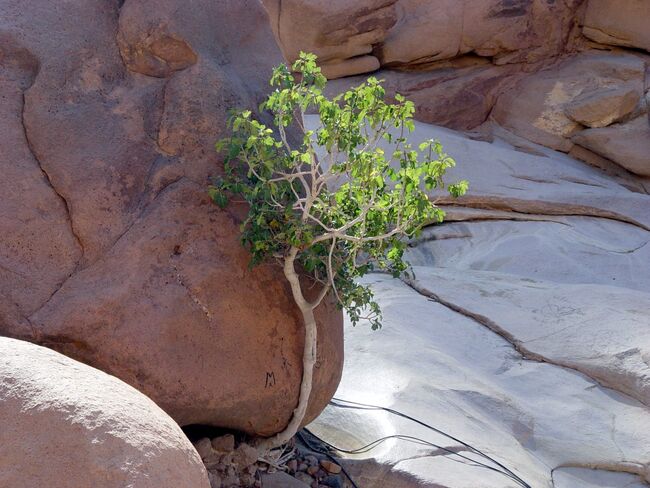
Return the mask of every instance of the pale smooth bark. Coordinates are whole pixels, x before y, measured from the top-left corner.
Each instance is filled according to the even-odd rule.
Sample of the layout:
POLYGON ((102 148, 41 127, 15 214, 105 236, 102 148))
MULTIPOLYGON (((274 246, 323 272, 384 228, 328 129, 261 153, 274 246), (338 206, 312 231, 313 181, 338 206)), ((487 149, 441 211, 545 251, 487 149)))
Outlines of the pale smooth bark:
POLYGON ((317 327, 313 309, 322 301, 323 293, 318 298, 315 303, 310 303, 304 298, 300 284, 298 275, 295 270, 295 259, 298 252, 298 248, 292 248, 284 263, 284 274, 291 286, 293 297, 302 314, 305 333, 303 352, 303 371, 298 401, 297 405, 293 411, 291 419, 283 431, 269 438, 261 440, 257 445, 260 450, 269 450, 287 443, 299 430, 305 417, 313 384, 313 372, 316 361, 317 347, 317 327))

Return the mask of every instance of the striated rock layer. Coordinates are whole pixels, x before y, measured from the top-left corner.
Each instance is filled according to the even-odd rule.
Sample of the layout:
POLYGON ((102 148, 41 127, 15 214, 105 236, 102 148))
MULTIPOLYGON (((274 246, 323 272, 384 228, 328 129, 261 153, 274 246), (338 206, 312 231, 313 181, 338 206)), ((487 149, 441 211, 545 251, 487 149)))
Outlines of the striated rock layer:
MULTIPOLYGON (((151 397, 180 424, 211 424, 265 436, 283 428, 296 404, 301 373, 302 327, 280 268, 270 266, 249 270, 248 256, 237 240, 242 208, 223 213, 210 203, 206 195, 209 176, 220 170, 213 143, 224 134, 229 109, 257 107, 266 91, 272 66, 282 61, 262 7, 257 1, 75 1, 65 2, 0 0, 0 38, 0 167, 2 171, 0 213, 0 334, 38 342, 115 375, 151 397)), ((318 310, 321 338, 318 367, 309 418, 313 418, 327 402, 339 381, 342 362, 342 316, 335 307, 328 303, 318 310)))
POLYGON ((611 1, 607 0, 483 0, 471 1, 443 0, 405 0, 374 2, 327 2, 320 0, 293 0, 289 2, 265 0, 276 36, 286 57, 293 61, 301 50, 313 51, 320 55, 324 73, 330 78, 344 78, 329 86, 330 93, 335 93, 361 81, 370 73, 385 81, 388 94, 402 93, 416 103, 418 120, 459 130, 479 130, 484 134, 492 130, 482 124, 495 122, 523 138, 572 155, 589 163, 622 175, 631 174, 648 178, 650 168, 648 102, 650 85, 648 25, 650 21, 650 3, 644 0, 611 1))

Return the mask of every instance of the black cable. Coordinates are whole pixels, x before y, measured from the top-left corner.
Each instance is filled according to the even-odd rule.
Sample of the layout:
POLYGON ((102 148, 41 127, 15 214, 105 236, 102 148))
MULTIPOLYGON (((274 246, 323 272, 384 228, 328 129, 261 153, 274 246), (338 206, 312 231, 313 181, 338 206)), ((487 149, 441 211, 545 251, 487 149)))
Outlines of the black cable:
MULTIPOLYGON (((389 408, 355 402, 334 398, 331 404, 340 408, 345 408, 369 410, 382 410, 407 419, 419 424, 437 433, 453 440, 468 448, 472 452, 488 460, 503 469, 503 472, 489 468, 507 476, 515 481, 523 487, 530 488, 530 486, 505 466, 476 448, 434 427, 414 418, 395 410, 389 408), (336 403, 336 401, 347 403, 351 405, 344 405, 336 403)), ((474 460, 471 461, 478 463, 484 467, 488 467, 474 460)), ((457 456, 470 459, 463 456, 456 453, 457 456)))
MULTIPOLYGON (((362 454, 368 452, 384 441, 391 439, 397 439, 416 443, 429 446, 444 451, 461 458, 466 461, 462 461, 451 458, 446 458, 452 461, 462 463, 470 466, 479 467, 490 470, 507 477, 521 485, 522 482, 511 475, 505 472, 476 460, 463 455, 454 451, 416 437, 401 435, 393 435, 380 438, 361 448, 353 450, 348 450, 337 447, 320 438, 305 428, 304 430, 332 449, 348 454, 362 454)), ((525 488, 530 488, 526 486, 525 488)))
MULTIPOLYGON (((304 443, 312 450, 323 454, 329 458, 333 462, 337 465, 340 466, 342 471, 354 488, 359 488, 355 482, 344 467, 340 463, 340 461, 336 460, 330 453, 325 450, 321 449, 317 446, 312 446, 305 436, 300 432, 296 433, 303 443, 304 443)), ((324 441, 305 428, 302 428, 310 435, 321 441, 329 446, 329 444, 324 441)))
MULTIPOLYGON (((340 408, 367 410, 381 410, 403 418, 407 419, 450 439, 464 446, 471 452, 486 459, 503 470, 500 470, 482 463, 474 459, 468 457, 421 439, 411 438, 428 445, 450 452, 459 457, 468 460, 476 465, 499 473, 511 479, 519 484, 524 488, 533 488, 517 475, 501 463, 469 444, 428 424, 403 413, 389 408, 345 400, 337 398, 333 398, 330 405, 340 408)), ((374 442, 360 449, 375 445, 368 450, 372 449, 378 445, 377 441, 374 442)), ((388 438, 395 437, 404 439, 411 436, 389 436, 388 438)), ((352 454, 355 452, 349 452, 344 449, 339 451, 352 454)), ((340 450, 337 448, 330 445, 333 449, 340 450)), ((381 442, 388 439, 384 438, 381 442)), ((322 441, 326 444, 328 442, 322 441)))

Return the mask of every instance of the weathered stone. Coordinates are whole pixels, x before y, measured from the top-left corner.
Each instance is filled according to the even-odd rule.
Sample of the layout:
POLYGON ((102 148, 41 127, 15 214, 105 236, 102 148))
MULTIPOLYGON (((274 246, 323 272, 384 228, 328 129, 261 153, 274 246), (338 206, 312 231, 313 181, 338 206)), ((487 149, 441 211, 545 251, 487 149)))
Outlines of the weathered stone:
MULTIPOLYGON (((273 265, 248 270, 249 255, 239 244, 237 216, 222 211, 210 202, 202 186, 184 178, 164 189, 125 235, 97 262, 70 278, 59 292, 31 318, 40 342, 123 378, 154 399, 181 424, 214 424, 262 435, 272 433, 285 425, 296 403, 301 375, 302 327, 285 283, 273 265)), ((334 303, 325 303, 318 311, 320 341, 314 394, 308 418, 313 418, 333 394, 339 375, 329 368, 341 360, 341 324, 329 325, 328 315, 336 313, 334 303)))
POLYGON ((583 125, 593 128, 604 127, 619 121, 632 113, 640 102, 643 92, 637 87, 616 87, 587 93, 578 97, 565 106, 565 113, 573 120, 583 125))
POLYGON ((221 452, 229 452, 235 450, 235 437, 231 434, 227 434, 227 435, 216 437, 212 439, 211 444, 214 450, 221 452))
POLYGON ((333 474, 337 474, 341 472, 341 466, 331 461, 327 460, 320 460, 320 465, 329 473, 333 474))
POLYGON ((373 0, 361 2, 310 0, 265 0, 276 36, 288 61, 295 60, 301 50, 314 52, 319 56, 324 73, 329 79, 373 71, 381 66, 390 67, 396 66, 420 69, 438 61, 451 59, 463 54, 472 53, 491 58, 497 63, 529 62, 560 54, 566 48, 580 1, 554 2, 543 0, 510 1, 482 0, 467 5, 455 0, 373 0))
POLYGON ((210 440, 207 438, 203 438, 193 444, 200 457, 205 460, 205 459, 214 454, 210 440))
MULTIPOLYGON (((267 436, 283 428, 296 404, 301 376, 302 324, 280 268, 268 266, 248 271, 248 256, 237 239, 243 208, 219 211, 205 197, 210 177, 222 170, 213 143, 225 134, 229 110, 257 106, 266 94, 272 67, 282 61, 263 7, 255 0, 182 2, 178 0, 109 2, 99 0, 59 2, 2 0, 0 23, 0 133, 3 200, 0 204, 0 334, 19 337, 46 345, 110 373, 146 393, 181 424, 210 424, 267 436)), ((321 346, 308 421, 324 407, 338 385, 342 360, 341 312, 330 303, 319 311, 321 346)))
POLYGON ((314 481, 312 477, 308 474, 304 472, 297 472, 294 478, 301 482, 311 487, 311 483, 314 481))
POLYGON ((242 469, 249 466, 253 465, 257 461, 260 454, 255 448, 245 443, 242 443, 235 449, 234 454, 234 460, 242 469))
POLYGON ((182 70, 196 63, 197 55, 186 41, 160 29, 156 29, 148 32, 136 31, 137 39, 128 39, 126 30, 133 26, 126 23, 125 28, 121 29, 118 36, 118 44, 125 63, 130 70, 150 76, 163 77, 168 77, 176 71, 182 70))
POLYGON ((582 125, 567 116, 565 108, 580 96, 626 85, 631 90, 642 93, 645 74, 645 65, 643 60, 637 56, 616 54, 602 54, 595 52, 589 52, 568 59, 550 68, 530 75, 518 81, 516 85, 499 96, 492 113, 492 118, 504 127, 529 140, 548 147, 566 152, 570 150, 573 144, 570 137, 582 129, 582 125))
POLYGON ((0 487, 56 486, 62 488, 109 488, 133 486, 144 488, 209 488, 208 476, 198 455, 179 427, 161 409, 145 396, 118 379, 45 348, 15 339, 0 338, 0 422, 2 426, 0 448, 0 487))
MULTIPOLYGON (((326 477, 322 480, 322 486, 328 487, 331 488, 343 488, 343 484, 340 477, 331 475, 326 477)), ((339 466, 339 470, 340 472, 340 468, 339 466)))
POLYGON ((311 478, 308 483, 302 481, 285 473, 279 472, 271 474, 262 474, 263 486, 266 488, 310 488, 311 478))
POLYGON ((558 54, 563 51, 571 24, 579 2, 549 2, 545 0, 519 1, 482 0, 466 4, 453 0, 400 0, 400 19, 380 48, 381 65, 418 66, 472 52, 481 56, 492 57, 499 63, 518 61, 531 61, 558 54))
POLYGON ((263 0, 278 42, 286 59, 292 62, 297 59, 300 51, 312 52, 318 56, 324 74, 329 78, 335 78, 373 71, 379 68, 379 60, 373 55, 373 45, 382 41, 396 21, 395 0, 369 0, 362 2, 351 2, 347 0, 263 0))
POLYGON ((643 176, 650 176, 650 123, 645 115, 632 121, 603 128, 587 129, 575 135, 572 140, 577 144, 581 145, 598 154, 615 162, 624 168, 636 174, 643 176))
MULTIPOLYGON (((487 119, 499 94, 516 79, 517 68, 513 66, 495 67, 478 58, 470 58, 466 57, 440 66, 433 71, 404 72, 395 70, 383 70, 372 75, 383 80, 388 97, 393 97, 397 92, 415 103, 416 109, 415 118, 420 121, 441 125, 458 130, 468 130, 477 127, 487 119)), ((328 95, 337 94, 364 81, 368 76, 358 76, 331 81, 326 88, 328 95)))
POLYGON ((222 488, 222 481, 220 476, 214 473, 210 472, 208 474, 211 488, 222 488))
POLYGON ((584 35, 600 43, 639 48, 650 51, 650 29, 648 29, 648 19, 650 19, 650 3, 645 0, 588 0, 583 29, 584 35))
POLYGON ((2 146, 0 153, 0 193, 2 197, 0 216, 0 330, 3 323, 12 323, 15 337, 29 337, 31 333, 27 316, 49 297, 76 268, 82 254, 81 246, 74 233, 67 203, 53 187, 35 154, 24 121, 24 94, 34 82, 40 68, 40 61, 15 32, 11 33, 3 28, 4 20, 0 18, 0 142, 2 146))

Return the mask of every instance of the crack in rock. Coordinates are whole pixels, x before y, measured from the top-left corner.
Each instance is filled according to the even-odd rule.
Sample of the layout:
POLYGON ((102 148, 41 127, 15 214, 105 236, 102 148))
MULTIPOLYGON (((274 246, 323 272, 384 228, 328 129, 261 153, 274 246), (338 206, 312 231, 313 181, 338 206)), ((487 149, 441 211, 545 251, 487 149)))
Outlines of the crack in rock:
POLYGON ((444 299, 437 294, 426 288, 410 277, 402 277, 401 280, 408 286, 416 292, 424 297, 468 318, 477 323, 485 327, 505 340, 526 360, 549 364, 576 372, 588 378, 593 382, 603 388, 611 389, 628 398, 644 405, 650 407, 642 398, 638 398, 625 391, 621 390, 619 385, 611 384, 593 376, 590 372, 569 364, 559 361, 555 361, 532 351, 526 348, 523 342, 517 339, 509 332, 492 320, 485 316, 466 309, 456 304, 444 299))
POLYGON ((25 122, 26 100, 26 90, 23 94, 21 117, 20 120, 27 146, 31 154, 38 166, 48 185, 60 200, 65 208, 71 233, 75 239, 81 252, 81 255, 72 274, 74 274, 84 256, 84 247, 82 241, 75 228, 70 205, 66 198, 56 189, 48 173, 37 155, 33 145, 25 122))
POLYGON ((532 201, 503 197, 481 196, 476 198, 468 197, 463 197, 456 199, 441 197, 437 199, 437 204, 441 206, 454 207, 462 207, 479 210, 488 210, 507 211, 527 215, 539 215, 573 217, 591 217, 612 220, 632 225, 650 232, 650 227, 634 219, 618 213, 604 210, 595 207, 579 205, 572 205, 538 200, 532 201))
MULTIPOLYGON (((186 179, 184 176, 182 176, 166 184, 158 191, 154 197, 142 210, 139 215, 135 217, 131 223, 120 235, 103 254, 102 256, 107 255, 137 223, 141 222, 141 219, 150 206, 163 194, 180 182, 186 179)), ((68 281, 80 271, 82 271, 87 268, 81 268, 77 265, 76 269, 61 282, 51 294, 30 316, 25 318, 30 321, 32 317, 39 313, 44 307, 46 307, 53 298, 63 287, 68 281)))

